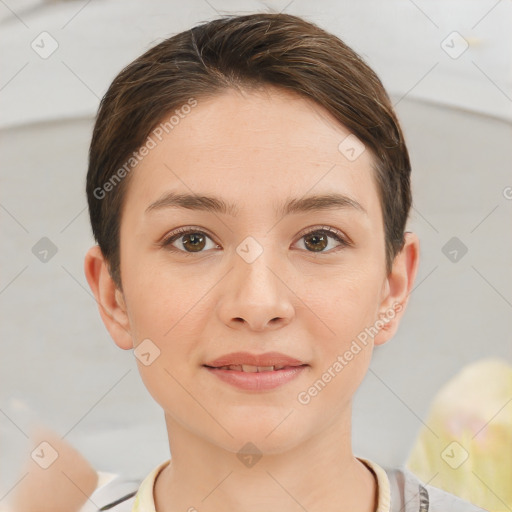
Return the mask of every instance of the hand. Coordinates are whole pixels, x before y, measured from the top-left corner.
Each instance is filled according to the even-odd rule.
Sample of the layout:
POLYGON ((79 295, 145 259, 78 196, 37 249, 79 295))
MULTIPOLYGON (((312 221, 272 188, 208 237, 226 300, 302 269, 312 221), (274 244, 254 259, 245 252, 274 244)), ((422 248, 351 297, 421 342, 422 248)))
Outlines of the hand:
POLYGON ((27 474, 12 491, 12 496, 9 506, 9 512, 78 512, 86 502, 95 489, 98 483, 98 474, 89 463, 75 448, 53 431, 42 426, 38 426, 32 429, 30 453, 44 441, 49 444, 35 451, 33 457, 28 459, 19 478, 27 474), (58 458, 51 462, 56 452, 58 458))

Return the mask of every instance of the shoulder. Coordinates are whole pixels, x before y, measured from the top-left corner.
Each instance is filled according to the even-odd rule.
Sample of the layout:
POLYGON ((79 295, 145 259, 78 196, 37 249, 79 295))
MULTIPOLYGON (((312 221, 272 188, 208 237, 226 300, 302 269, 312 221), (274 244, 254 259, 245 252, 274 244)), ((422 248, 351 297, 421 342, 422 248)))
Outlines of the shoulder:
POLYGON ((433 486, 424 483, 414 474, 404 467, 390 469, 385 469, 390 482, 391 494, 392 498, 391 503, 391 512, 395 511, 395 502, 399 505, 396 509, 405 512, 487 512, 486 510, 445 491, 433 486))
POLYGON ((153 495, 154 483, 156 478, 162 469, 170 463, 170 459, 160 463, 143 479, 131 479, 115 474, 98 472, 99 479, 97 487, 84 507, 79 512, 131 512, 154 511, 155 507, 153 495))

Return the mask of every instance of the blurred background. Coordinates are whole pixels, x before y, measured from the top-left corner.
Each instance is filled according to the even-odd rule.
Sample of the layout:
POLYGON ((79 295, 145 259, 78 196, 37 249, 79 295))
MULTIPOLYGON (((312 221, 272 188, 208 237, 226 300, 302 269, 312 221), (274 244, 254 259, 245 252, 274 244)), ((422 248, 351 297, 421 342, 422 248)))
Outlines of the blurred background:
POLYGON ((405 133, 413 165, 413 207, 408 229, 417 233, 421 242, 421 266, 405 317, 394 340, 375 350, 371 368, 354 401, 353 444, 355 453, 385 466, 403 465, 419 430, 424 427, 431 399, 443 384, 467 364, 492 355, 512 363, 512 30, 511 1, 379 0, 255 1, 206 0, 145 2, 129 0, 78 1, 0 0, 0 220, 2 243, 0 254, 0 499, 18 483, 20 466, 29 455, 28 434, 34 421, 47 425, 80 450, 95 468, 140 479, 170 455, 163 413, 141 383, 133 353, 117 348, 104 327, 83 272, 83 256, 94 242, 89 225, 85 189, 88 147, 98 103, 116 74, 129 62, 166 37, 223 14, 274 11, 300 15, 341 37, 375 69, 391 96, 405 133))

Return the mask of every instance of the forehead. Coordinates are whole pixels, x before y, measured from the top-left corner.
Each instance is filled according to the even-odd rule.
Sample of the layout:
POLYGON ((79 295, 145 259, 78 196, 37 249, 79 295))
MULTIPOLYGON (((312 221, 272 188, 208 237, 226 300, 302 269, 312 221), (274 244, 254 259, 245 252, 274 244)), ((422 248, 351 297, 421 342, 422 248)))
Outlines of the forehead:
MULTIPOLYGON (((156 144, 136 167, 131 177, 125 202, 128 211, 136 210, 138 215, 167 191, 220 197, 253 213, 255 209, 261 211, 268 207, 276 210, 286 198, 336 192, 353 198, 365 207, 370 218, 374 215, 378 221, 380 212, 373 174, 373 158, 369 150, 365 150, 355 159, 345 153, 347 144, 354 146, 354 135, 317 104, 293 93, 271 88, 243 92, 228 90, 207 99, 197 98, 197 105, 170 127, 160 124, 159 136, 151 135, 156 144)), ((354 147, 359 152, 364 145, 354 147)))

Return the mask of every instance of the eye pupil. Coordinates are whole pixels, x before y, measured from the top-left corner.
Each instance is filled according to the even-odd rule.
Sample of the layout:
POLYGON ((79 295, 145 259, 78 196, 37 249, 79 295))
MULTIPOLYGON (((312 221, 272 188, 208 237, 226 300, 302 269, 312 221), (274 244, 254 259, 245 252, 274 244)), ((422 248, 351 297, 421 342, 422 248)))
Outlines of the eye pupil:
POLYGON ((193 248, 196 253, 195 249, 202 250, 204 247, 205 243, 205 237, 197 233, 191 233, 183 235, 183 246, 186 248, 193 248))
POLYGON ((307 240, 313 240, 313 244, 312 249, 314 252, 318 252, 324 250, 327 245, 327 236, 324 234, 311 234, 305 237, 305 243, 308 248, 311 247, 307 240), (320 245, 316 245, 320 240, 323 243, 320 245))

